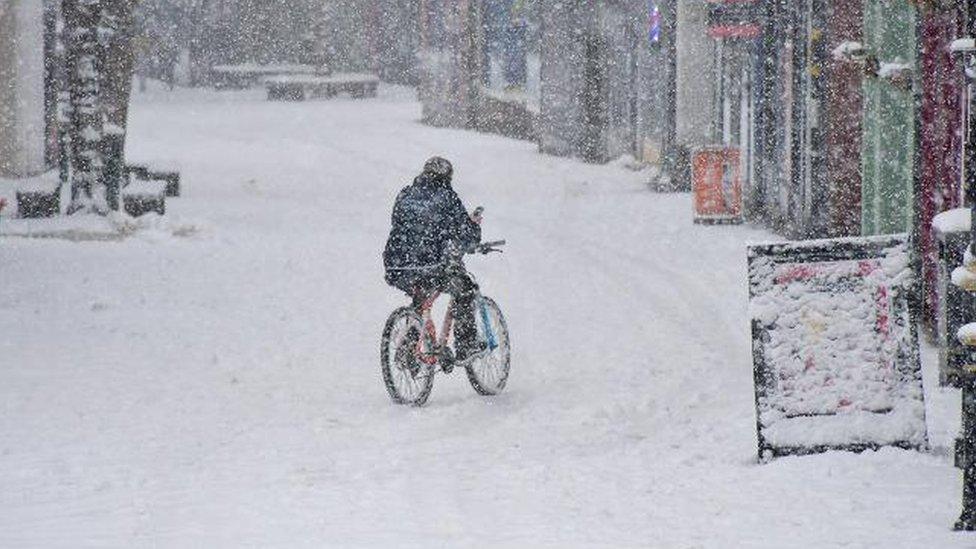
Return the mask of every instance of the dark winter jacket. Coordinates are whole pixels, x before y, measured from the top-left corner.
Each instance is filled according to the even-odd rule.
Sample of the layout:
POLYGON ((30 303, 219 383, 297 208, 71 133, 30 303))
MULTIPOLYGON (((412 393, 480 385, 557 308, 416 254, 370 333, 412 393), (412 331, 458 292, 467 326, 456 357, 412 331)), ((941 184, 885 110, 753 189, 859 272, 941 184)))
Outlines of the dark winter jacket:
POLYGON ((481 227, 472 221, 459 198, 449 185, 437 182, 425 176, 421 176, 399 193, 394 206, 392 218, 392 227, 384 253, 384 262, 387 272, 387 280, 391 282, 402 274, 416 273, 439 268, 443 263, 445 247, 448 241, 453 241, 463 249, 477 245, 481 238, 481 227))

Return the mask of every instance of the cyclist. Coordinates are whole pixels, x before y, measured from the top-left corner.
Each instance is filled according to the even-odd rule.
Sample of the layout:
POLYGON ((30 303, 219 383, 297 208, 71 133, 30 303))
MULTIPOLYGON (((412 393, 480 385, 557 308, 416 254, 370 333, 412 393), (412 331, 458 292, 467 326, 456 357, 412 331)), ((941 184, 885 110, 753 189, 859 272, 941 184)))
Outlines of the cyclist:
POLYGON ((453 297, 454 333, 458 360, 463 360, 478 350, 473 302, 477 286, 465 270, 459 258, 457 262, 447 261, 451 244, 461 250, 466 250, 479 244, 481 239, 481 222, 480 209, 470 216, 452 187, 453 167, 449 161, 440 157, 432 157, 426 162, 420 175, 399 193, 393 208, 392 227, 383 256, 387 283, 405 292, 413 298, 415 308, 419 308, 426 296, 435 291, 445 291, 453 297))

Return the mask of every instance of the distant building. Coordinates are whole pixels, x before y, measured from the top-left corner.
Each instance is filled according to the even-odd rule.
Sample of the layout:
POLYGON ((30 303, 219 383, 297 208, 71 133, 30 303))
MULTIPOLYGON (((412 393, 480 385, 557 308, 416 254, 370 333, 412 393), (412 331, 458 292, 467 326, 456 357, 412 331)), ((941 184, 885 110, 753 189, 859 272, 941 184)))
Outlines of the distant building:
POLYGON ((653 63, 651 25, 653 21, 645 3, 610 1, 597 3, 542 0, 541 5, 541 105, 539 135, 541 151, 551 154, 580 157, 592 162, 604 162, 625 154, 642 155, 644 144, 643 119, 647 112, 649 82, 664 71, 653 63))
MULTIPOLYGON (((676 5, 677 18, 676 55, 677 68, 675 89, 676 99, 676 143, 683 152, 679 153, 683 156, 690 155, 694 150, 703 146, 717 144, 714 128, 715 114, 715 44, 708 34, 708 24, 709 4, 696 0, 677 0, 676 5)), ((681 176, 690 178, 690 173, 681 176)))
POLYGON ((582 158, 591 162, 604 162, 628 154, 657 164, 666 156, 674 140, 674 52, 676 20, 675 0, 585 2, 581 0, 421 0, 419 12, 419 95, 423 108, 423 120, 431 125, 467 128, 536 141, 543 153, 582 158))
POLYGON ((418 94, 423 106, 423 122, 436 126, 471 128, 475 126, 477 95, 482 73, 480 47, 479 5, 471 0, 422 0, 420 8, 419 88, 418 94))
POLYGON ((384 81, 398 84, 413 85, 418 84, 418 52, 420 41, 419 21, 421 0, 375 0, 370 3, 369 44, 371 68, 384 81))

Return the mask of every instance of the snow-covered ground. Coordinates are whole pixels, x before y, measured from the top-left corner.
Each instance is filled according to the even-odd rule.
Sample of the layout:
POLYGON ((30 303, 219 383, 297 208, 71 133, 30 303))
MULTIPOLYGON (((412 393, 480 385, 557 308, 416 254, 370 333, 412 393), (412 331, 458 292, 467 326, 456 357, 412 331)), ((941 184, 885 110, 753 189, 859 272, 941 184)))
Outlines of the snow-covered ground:
POLYGON ((959 511, 960 480, 948 454, 958 421, 956 393, 935 387, 931 349, 926 350, 931 454, 896 450, 783 459, 757 466, 744 244, 773 237, 750 227, 694 227, 688 196, 649 194, 640 175, 617 166, 595 166, 539 155, 530 143, 418 125, 419 108, 407 90, 387 88, 374 100, 268 104, 259 93, 157 92, 137 97, 132 116, 132 154, 178 161, 184 170, 184 197, 169 201, 167 218, 121 241, 83 242, 0 237, 0 547, 406 547, 457 546, 562 547, 973 547, 976 537, 949 531, 959 511), (438 378, 429 406, 418 410, 391 405, 378 370, 379 335, 387 314, 405 299, 383 284, 380 258, 394 195, 432 154, 446 155, 457 165, 456 187, 469 207, 486 206, 485 236, 509 239, 505 255, 471 260, 468 265, 507 313, 514 342, 513 369, 507 393, 491 400, 476 396, 462 375, 438 378))

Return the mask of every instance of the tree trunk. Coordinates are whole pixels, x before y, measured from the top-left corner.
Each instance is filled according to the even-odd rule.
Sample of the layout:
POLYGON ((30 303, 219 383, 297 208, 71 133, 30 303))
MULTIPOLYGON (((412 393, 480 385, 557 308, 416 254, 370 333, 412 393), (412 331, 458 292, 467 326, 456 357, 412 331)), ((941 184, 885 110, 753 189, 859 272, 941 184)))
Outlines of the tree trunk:
POLYGON ((100 51, 100 102, 106 121, 101 147, 104 169, 103 177, 105 182, 107 206, 113 210, 119 210, 121 188, 124 178, 124 152, 134 59, 133 41, 135 0, 102 0, 103 8, 102 22, 104 43, 100 51))
POLYGON ((107 208, 103 175, 102 145, 103 127, 103 116, 99 103, 99 59, 98 30, 102 15, 101 0, 63 0, 62 6, 65 23, 66 61, 70 102, 70 150, 72 169, 71 200, 66 213, 107 213, 107 208))

